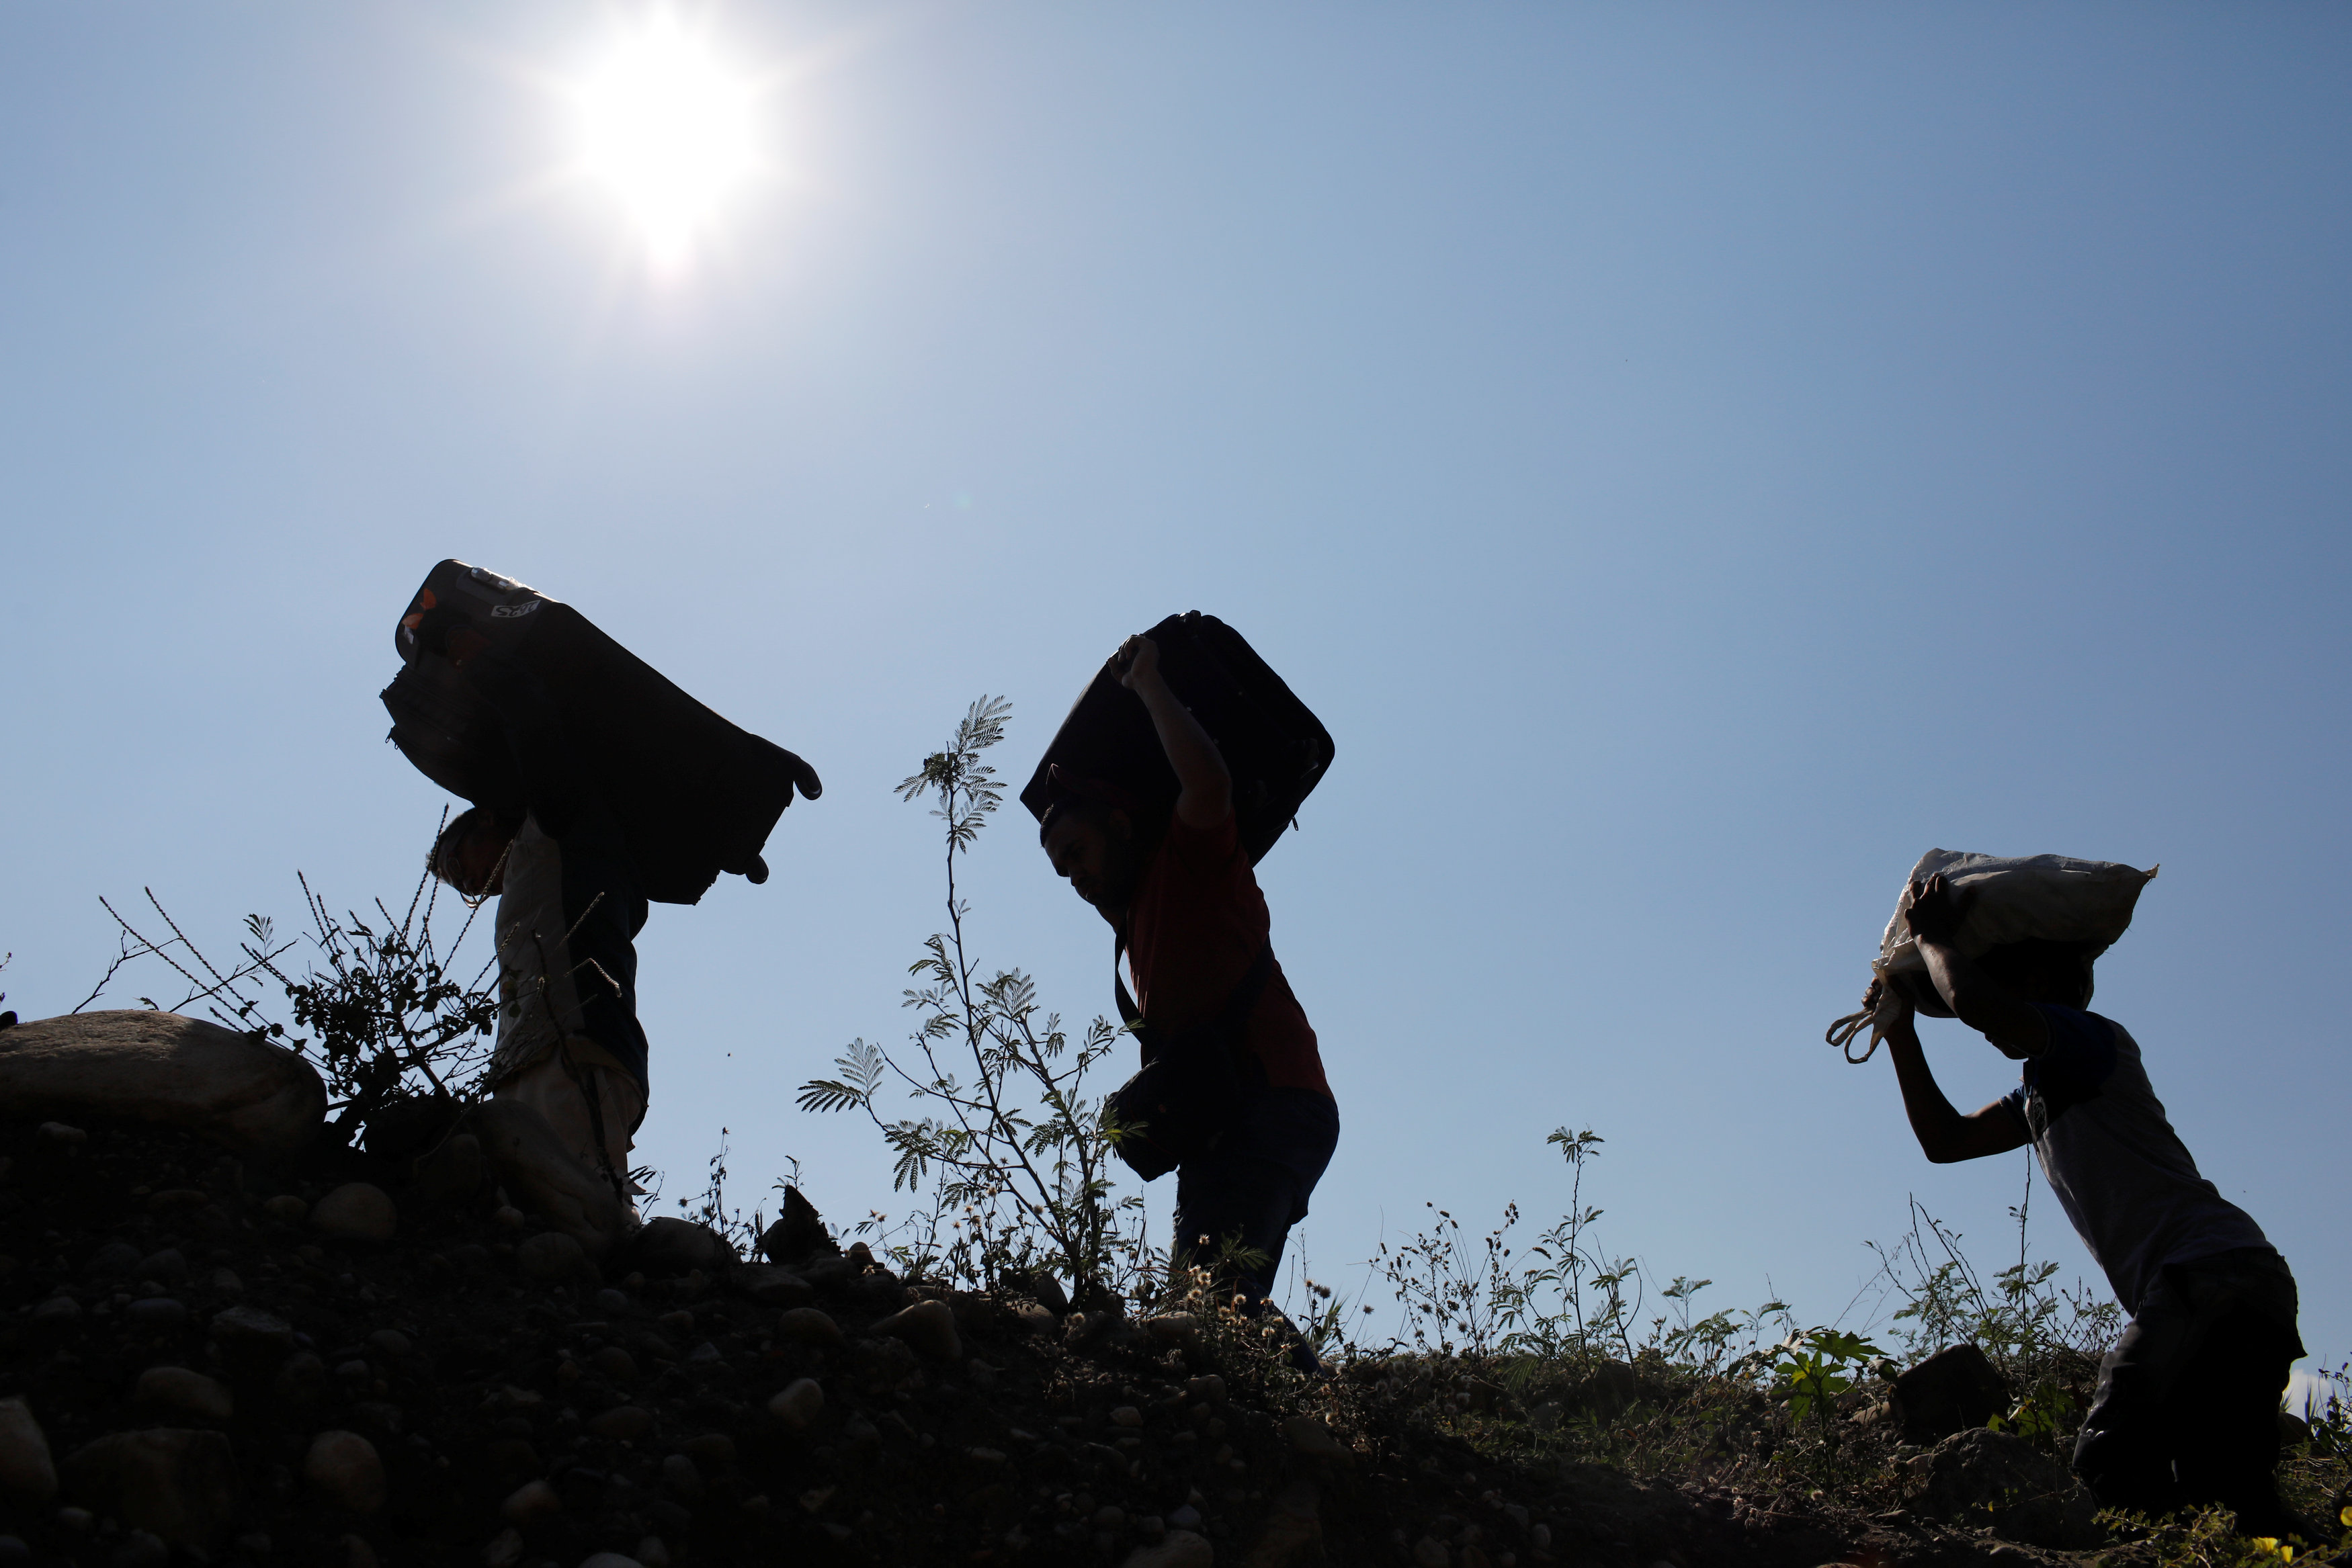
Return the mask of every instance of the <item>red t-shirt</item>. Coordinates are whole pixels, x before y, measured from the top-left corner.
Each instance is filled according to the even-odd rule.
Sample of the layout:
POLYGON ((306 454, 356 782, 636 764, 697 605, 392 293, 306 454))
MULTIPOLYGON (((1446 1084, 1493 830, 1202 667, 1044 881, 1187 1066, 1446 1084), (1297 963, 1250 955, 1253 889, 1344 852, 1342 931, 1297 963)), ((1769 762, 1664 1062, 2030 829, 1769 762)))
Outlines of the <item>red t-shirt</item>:
MULTIPOLYGON (((1155 1030, 1173 1035, 1217 1015, 1269 938, 1270 914, 1230 816, 1207 830, 1190 827, 1172 816, 1130 905, 1126 955, 1137 1007, 1155 1030)), ((1329 1097, 1314 1031, 1276 961, 1244 1028, 1243 1046, 1262 1062, 1269 1085, 1311 1089, 1329 1097)))

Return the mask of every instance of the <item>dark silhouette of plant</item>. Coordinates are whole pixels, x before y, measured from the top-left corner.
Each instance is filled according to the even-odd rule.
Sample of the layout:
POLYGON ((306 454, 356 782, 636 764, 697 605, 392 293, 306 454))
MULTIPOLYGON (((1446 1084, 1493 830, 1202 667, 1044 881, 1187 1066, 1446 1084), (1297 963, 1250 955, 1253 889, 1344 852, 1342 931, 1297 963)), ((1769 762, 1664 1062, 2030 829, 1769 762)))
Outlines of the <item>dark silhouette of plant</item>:
POLYGON ((903 1055, 857 1039, 835 1062, 840 1076, 803 1084, 798 1103, 810 1112, 862 1111, 895 1153, 894 1187, 913 1190, 936 1173, 931 1211, 894 1250, 909 1273, 935 1272, 983 1284, 1045 1264, 1066 1275, 1079 1298, 1106 1288, 1132 1291, 1151 1270, 1139 1196, 1115 1197, 1109 1166, 1117 1132, 1104 1118, 1103 1099, 1084 1093, 1087 1074, 1111 1052, 1122 1032, 1098 1016, 1074 1042, 1056 1014, 1041 1014, 1034 980, 1018 970, 999 970, 982 979, 970 948, 958 866, 1002 801, 1001 783, 983 755, 1003 738, 1009 702, 984 697, 971 706, 946 749, 931 754, 898 789, 903 800, 929 800, 943 829, 948 929, 927 939, 904 1002, 920 1019, 903 1055), (880 1105, 884 1088, 895 1081, 922 1108, 917 1115, 889 1118, 880 1105))
POLYGON ((298 944, 279 941, 268 916, 247 915, 238 964, 218 967, 190 939, 150 889, 147 899, 172 935, 161 942, 147 936, 100 898, 120 928, 119 952, 77 1013, 92 1005, 123 967, 141 959, 158 959, 184 980, 187 992, 167 1006, 143 995, 137 999, 151 1009, 178 1012, 201 1003, 218 1022, 282 1043, 313 1061, 326 1082, 336 1136, 349 1141, 394 1108, 426 1100, 440 1102, 452 1114, 472 1097, 473 1082, 487 1064, 500 1003, 488 986, 494 956, 465 980, 450 967, 473 925, 473 907, 445 951, 433 929, 441 885, 428 875, 421 877, 404 913, 396 917, 380 899, 371 918, 352 911, 337 916, 298 872, 317 956, 299 979, 280 965, 298 944), (258 982, 266 975, 291 1004, 291 1024, 269 1019, 258 982))

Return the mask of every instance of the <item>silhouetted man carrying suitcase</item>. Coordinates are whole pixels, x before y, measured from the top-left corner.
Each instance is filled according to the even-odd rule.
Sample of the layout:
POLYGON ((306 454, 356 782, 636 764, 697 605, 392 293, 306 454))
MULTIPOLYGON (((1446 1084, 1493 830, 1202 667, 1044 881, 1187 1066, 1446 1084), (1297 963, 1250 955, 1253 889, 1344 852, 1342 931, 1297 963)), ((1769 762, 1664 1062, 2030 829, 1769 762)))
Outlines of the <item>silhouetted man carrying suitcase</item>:
POLYGON ((638 1226, 627 1159, 647 1104, 647 1041, 636 1017, 635 939, 649 910, 622 831, 568 742, 554 706, 540 678, 453 615, 436 609, 416 627, 419 643, 453 660, 468 685, 498 715, 524 787, 524 809, 472 808, 450 823, 434 846, 434 873, 469 898, 500 895, 495 925, 502 1011, 488 1084, 494 1097, 472 1119, 510 1197, 575 1236, 593 1254, 632 1233, 638 1226))
POLYGON ((1155 643, 1139 635, 1121 646, 1121 683, 1142 702, 1181 789, 1164 823, 1117 787, 1054 771, 1055 801, 1040 821, 1041 840, 1056 871, 1113 925, 1133 984, 1131 1001, 1120 981, 1121 1008, 1141 1041, 1146 1071, 1116 1098, 1115 1111, 1142 1126, 1122 1153, 1148 1177, 1172 1165, 1179 1174, 1172 1253, 1176 1265, 1212 1263, 1233 1249, 1254 1256, 1227 1277, 1255 1306, 1269 1296, 1286 1243, 1335 1148, 1339 1124, 1313 1030, 1269 948, 1270 915, 1238 835, 1230 772, 1215 743, 1161 677, 1155 643))

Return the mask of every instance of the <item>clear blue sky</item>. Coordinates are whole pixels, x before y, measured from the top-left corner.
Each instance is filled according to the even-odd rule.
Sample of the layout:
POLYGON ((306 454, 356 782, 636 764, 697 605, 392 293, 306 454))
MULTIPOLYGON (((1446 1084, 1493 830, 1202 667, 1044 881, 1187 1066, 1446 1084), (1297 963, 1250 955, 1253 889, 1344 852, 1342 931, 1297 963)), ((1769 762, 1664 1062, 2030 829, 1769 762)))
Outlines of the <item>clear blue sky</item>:
MULTIPOLYGON (((391 620, 433 560, 458 554, 562 596, 727 715, 808 755, 830 786, 771 841, 775 880, 654 914, 642 965, 656 1086, 642 1145, 683 1191, 727 1124, 747 1197, 794 1154, 828 1214, 893 1206, 882 1151, 856 1124, 799 1113, 790 1092, 852 1037, 895 1035, 905 967, 939 920, 933 825, 889 791, 982 691, 1012 697, 1016 773, 1119 635, 1190 607, 1240 626, 1328 722, 1339 758, 1295 834, 1262 867, 1280 954, 1319 1032, 1347 1130, 1305 1233, 1318 1275, 1352 1289, 1363 1257, 1438 1202, 1470 1218, 1562 1202, 1552 1126, 1598 1128, 1607 1240, 1738 1304, 1780 1293, 1810 1322, 1842 1309, 1916 1195, 1997 1255, 2024 1157, 1937 1169, 1912 1145, 1887 1064, 1842 1065, 1820 1031, 1853 1003, 1903 871, 1930 846, 2164 864, 2099 982, 2204 1168, 2295 1263, 2314 1352, 2352 1355, 2343 827, 2352 361, 2352 11, 2336 5, 735 5, 712 25, 775 83, 761 126, 773 172, 724 212, 693 268, 658 280, 611 205, 550 179, 571 134, 549 89, 623 13, 544 4, 12 5, 0 19, 0 558, 6 582, 1 987, 28 1017, 72 1006, 112 947, 98 896, 155 891, 218 947, 248 909, 297 916, 296 867, 339 902, 406 890, 441 800, 383 741, 391 620)), ((1029 968, 1074 1017, 1108 1008, 1109 941, 1008 817, 972 868, 983 953, 1029 968)), ((2014 1070, 1948 1023, 1928 1043, 1956 1101, 1994 1098, 2014 1070)), ((2037 1242, 2075 1270, 2084 1255, 2046 1204, 2037 1242)))

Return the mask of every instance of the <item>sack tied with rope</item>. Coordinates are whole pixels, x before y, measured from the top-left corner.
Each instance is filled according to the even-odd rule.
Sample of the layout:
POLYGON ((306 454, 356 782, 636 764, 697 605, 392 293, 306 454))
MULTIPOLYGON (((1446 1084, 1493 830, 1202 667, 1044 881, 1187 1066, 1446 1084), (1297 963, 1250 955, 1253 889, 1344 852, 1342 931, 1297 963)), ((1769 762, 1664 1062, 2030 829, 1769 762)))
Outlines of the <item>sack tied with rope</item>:
POLYGON ((2036 940, 2083 946, 2085 958, 2093 960, 2121 936, 2131 922, 2139 894, 2158 871, 2054 854, 2003 857, 1935 849, 1924 854, 1906 878, 1872 966, 1886 999, 1834 1021, 1824 1037, 1853 1064, 1868 1061, 1885 1035, 1885 1023, 1899 998, 1927 1017, 1953 1016, 1932 984, 1907 921, 1909 888, 1938 873, 1944 874, 1964 910, 1955 944, 1971 958, 2007 944, 2036 940), (1850 1043, 1866 1026, 1873 1032, 1862 1056, 1853 1055, 1850 1043))

